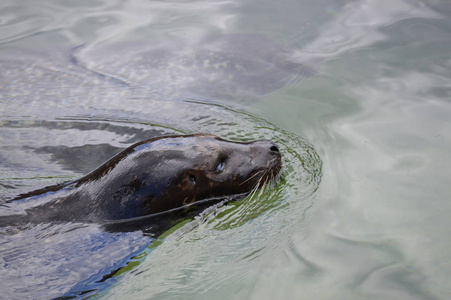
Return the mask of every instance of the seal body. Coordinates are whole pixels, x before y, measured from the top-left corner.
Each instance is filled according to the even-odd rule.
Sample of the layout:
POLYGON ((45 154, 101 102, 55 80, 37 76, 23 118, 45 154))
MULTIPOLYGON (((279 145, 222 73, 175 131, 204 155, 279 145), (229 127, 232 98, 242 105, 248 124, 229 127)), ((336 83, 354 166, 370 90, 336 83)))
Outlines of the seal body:
POLYGON ((245 194, 276 177, 281 168, 281 156, 278 148, 273 142, 265 140, 243 143, 227 141, 212 135, 179 135, 154 138, 137 143, 127 148, 87 175, 74 181, 50 187, 23 195, 9 202, 23 212, 22 219, 32 222, 44 222, 56 220, 65 221, 73 221, 120 220, 139 217, 166 211, 198 201, 212 198, 245 194))

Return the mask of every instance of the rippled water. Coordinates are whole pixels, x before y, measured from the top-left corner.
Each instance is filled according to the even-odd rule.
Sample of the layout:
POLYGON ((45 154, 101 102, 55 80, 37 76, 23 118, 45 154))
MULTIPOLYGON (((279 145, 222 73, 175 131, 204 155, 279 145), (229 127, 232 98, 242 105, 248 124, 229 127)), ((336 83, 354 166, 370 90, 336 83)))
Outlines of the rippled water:
POLYGON ((450 296, 451 264, 450 217, 450 151, 451 5, 445 0, 392 1, 385 3, 373 0, 343 1, 135 1, 35 1, 23 3, 4 1, 0 5, 0 196, 3 201, 17 194, 82 176, 131 143, 161 134, 210 132, 231 140, 274 139, 280 146, 284 161, 284 178, 278 187, 255 196, 212 209, 191 220, 187 219, 155 240, 136 232, 117 234, 102 231, 98 226, 74 224, 2 229, 0 244, 0 286, 3 293, 15 298, 69 296, 85 293, 105 298, 162 299, 271 299, 445 299, 450 296), (112 272, 113 278, 99 280, 112 272))

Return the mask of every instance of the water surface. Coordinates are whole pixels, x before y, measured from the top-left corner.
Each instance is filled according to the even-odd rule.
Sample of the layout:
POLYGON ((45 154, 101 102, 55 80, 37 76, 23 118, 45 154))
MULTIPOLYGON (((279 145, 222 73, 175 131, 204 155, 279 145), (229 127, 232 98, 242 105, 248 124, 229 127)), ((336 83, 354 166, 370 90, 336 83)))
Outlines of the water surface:
MULTIPOLYGON (((117 261, 126 256, 137 265, 93 292, 105 298, 164 299, 272 299, 446 299, 451 292, 450 217, 450 127, 451 7, 445 0, 392 1, 385 3, 373 0, 343 1, 286 1, 104 1, 35 1, 20 5, 13 1, 1 3, 0 58, 2 65, 0 97, 0 183, 2 199, 46 185, 77 178, 133 142, 159 134, 210 132, 233 140, 272 138, 281 145, 286 177, 279 187, 252 199, 223 206, 153 243, 145 242, 135 258, 104 248, 117 261)), ((41 241, 39 228, 31 228, 22 235, 41 241)), ((61 292, 71 296, 84 289, 70 285, 61 292)), ((1 272, 11 278, 7 263, 2 262, 1 272)), ((24 253, 31 249, 18 242, 15 246, 24 253)), ((3 261, 9 245, 2 242, 3 261)), ((130 236, 121 240, 131 242, 142 237, 130 236)), ((118 250, 112 237, 108 245, 118 250)), ((91 228, 89 234, 94 237, 99 232, 91 228)), ((47 285, 38 283, 35 292, 47 285)), ((70 236, 62 234, 60 242, 70 236)))

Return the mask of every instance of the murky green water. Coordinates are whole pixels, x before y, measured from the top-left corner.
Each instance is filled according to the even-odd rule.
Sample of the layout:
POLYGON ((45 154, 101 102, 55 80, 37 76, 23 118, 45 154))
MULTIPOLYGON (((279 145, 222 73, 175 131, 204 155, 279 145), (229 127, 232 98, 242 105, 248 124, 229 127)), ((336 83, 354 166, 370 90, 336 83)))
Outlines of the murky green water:
POLYGON ((95 243, 103 233, 97 228, 30 228, 5 233, 0 245, 0 289, 15 298, 71 295, 94 288, 93 294, 106 299, 273 299, 447 299, 451 292, 450 188, 451 58, 451 5, 445 0, 383 2, 371 0, 345 1, 135 1, 35 1, 23 2, 5 1, 0 4, 0 186, 2 199, 49 184, 77 178, 135 141, 162 134, 209 132, 234 140, 269 138, 279 143, 284 158, 285 178, 278 187, 248 200, 231 203, 201 216, 160 240, 149 242, 135 234, 101 237, 102 247, 95 243), (134 267, 102 285, 93 285, 102 270, 126 264, 127 253, 132 254, 134 267), (83 245, 91 244, 95 255, 72 248, 71 265, 60 258, 43 268, 42 262, 67 251, 71 240, 83 245), (60 266, 74 268, 90 263, 97 258, 99 273, 84 269, 72 273, 60 266))

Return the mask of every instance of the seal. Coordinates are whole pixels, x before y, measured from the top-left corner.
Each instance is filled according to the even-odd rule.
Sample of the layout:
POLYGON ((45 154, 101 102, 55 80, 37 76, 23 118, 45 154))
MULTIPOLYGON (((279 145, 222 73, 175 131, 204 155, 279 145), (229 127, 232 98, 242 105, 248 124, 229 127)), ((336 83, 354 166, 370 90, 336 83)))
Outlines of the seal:
POLYGON ((130 219, 163 212, 199 201, 221 197, 237 197, 245 195, 272 180, 278 175, 281 169, 281 155, 276 144, 268 140, 261 140, 250 142, 232 142, 213 135, 196 134, 190 135, 164 136, 142 141, 130 146, 90 173, 80 179, 34 191, 17 197, 7 202, 23 212, 22 217, 14 219, 32 222, 68 221, 97 221, 130 219))

